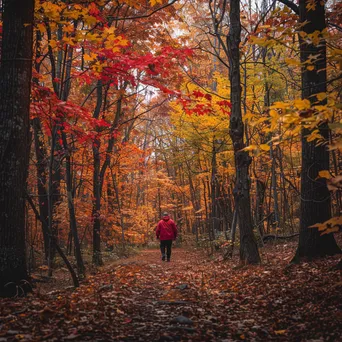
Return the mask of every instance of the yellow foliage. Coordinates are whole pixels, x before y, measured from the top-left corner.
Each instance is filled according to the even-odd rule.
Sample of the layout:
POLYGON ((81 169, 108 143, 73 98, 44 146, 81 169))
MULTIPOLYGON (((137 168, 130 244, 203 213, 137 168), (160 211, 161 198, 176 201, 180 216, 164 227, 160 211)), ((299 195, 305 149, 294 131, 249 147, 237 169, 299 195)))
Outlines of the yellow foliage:
POLYGON ((86 54, 85 53, 83 57, 84 61, 93 61, 95 60, 97 56, 96 54, 91 52, 90 55, 86 54))
POLYGON ((161 0, 149 0, 149 1, 152 7, 153 6, 157 4, 162 4, 163 1, 161 0))
POLYGON ((51 40, 50 39, 49 44, 53 50, 57 45, 57 44, 56 40, 51 40))
POLYGON ((308 227, 311 228, 317 228, 321 233, 321 235, 323 235, 336 232, 339 231, 339 228, 342 224, 342 216, 337 216, 339 217, 334 217, 322 223, 317 223, 311 226, 308 227))
POLYGON ((322 101, 326 99, 327 98, 327 94, 324 92, 316 94, 317 99, 320 101, 322 101))
POLYGON ((309 109, 311 106, 310 101, 306 99, 300 100, 302 99, 298 99, 293 101, 294 106, 298 109, 301 110, 309 109))
POLYGON ((44 2, 39 6, 44 10, 44 14, 48 17, 53 20, 59 20, 60 18, 60 14, 65 7, 65 5, 59 4, 54 4, 50 2, 44 2))
POLYGON ((342 55, 342 49, 336 48, 335 47, 331 49, 330 52, 331 56, 342 55))
POLYGON ((257 149, 257 145, 250 145, 246 147, 242 150, 247 151, 252 151, 257 149))
POLYGON ((275 109, 271 109, 269 113, 272 118, 277 119, 279 118, 279 114, 278 113, 275 109))
POLYGON ((74 40, 70 37, 65 37, 64 35, 63 39, 62 39, 64 43, 70 45, 70 46, 74 46, 75 44, 74 40))
POLYGON ((307 137, 307 141, 310 142, 316 140, 324 140, 324 139, 320 133, 319 135, 319 131, 320 130, 316 129, 310 133, 307 137))
POLYGON ((289 65, 300 66, 301 64, 302 63, 298 60, 291 58, 285 58, 285 61, 287 65, 289 65))
POLYGON ((280 122, 281 122, 288 125, 291 124, 293 124, 298 121, 298 117, 296 113, 295 112, 291 112, 291 113, 285 115, 280 118, 280 122))
POLYGON ((269 107, 272 109, 286 109, 290 107, 290 103, 286 102, 273 102, 275 103, 271 106, 269 107))
POLYGON ((270 150, 270 146, 267 144, 262 144, 261 143, 260 148, 265 151, 269 151, 270 150))
POLYGON ((340 226, 334 226, 336 227, 328 228, 324 231, 320 234, 323 235, 331 233, 338 232, 340 228, 338 227, 340 226))
POLYGON ((311 39, 311 40, 314 45, 318 45, 320 42, 322 38, 322 36, 321 31, 315 30, 317 31, 315 31, 311 34, 308 35, 308 38, 311 39))
POLYGON ((45 25, 40 23, 38 25, 37 23, 37 28, 42 34, 45 30, 45 25))
POLYGON ((274 45, 275 45, 275 41, 270 39, 268 38, 270 37, 259 37, 253 36, 250 38, 250 42, 253 44, 260 45, 258 46, 265 47, 270 47, 274 45))
POLYGON ((331 177, 331 175, 329 171, 327 170, 321 170, 319 173, 319 177, 322 178, 330 179, 331 177))
POLYGON ((63 32, 70 33, 74 32, 74 26, 70 24, 63 27, 63 32))

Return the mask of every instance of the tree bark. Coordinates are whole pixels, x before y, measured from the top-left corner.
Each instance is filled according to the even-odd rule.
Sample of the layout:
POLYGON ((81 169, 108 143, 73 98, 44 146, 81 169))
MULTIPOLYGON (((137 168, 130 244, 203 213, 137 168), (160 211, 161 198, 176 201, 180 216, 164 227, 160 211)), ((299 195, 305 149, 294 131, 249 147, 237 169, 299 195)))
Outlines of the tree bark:
POLYGON ((24 293, 29 289, 25 252, 25 203, 26 181, 28 171, 29 153, 30 146, 29 141, 29 115, 32 68, 34 0, 28 0, 24 2, 19 0, 3 0, 3 31, 1 52, 0 81, 0 296, 13 296, 24 293))
POLYGON ((213 142, 212 153, 211 176, 211 210, 210 214, 209 233, 209 237, 212 241, 216 239, 216 235, 219 230, 220 224, 218 212, 218 203, 217 198, 220 197, 217 170, 217 143, 214 137, 213 142))
POLYGON ((72 235, 74 242, 75 252, 78 274, 80 278, 85 278, 85 268, 81 251, 81 247, 80 245, 77 227, 76 216, 74 201, 72 183, 72 179, 71 162, 70 153, 68 150, 68 144, 67 140, 66 135, 63 129, 61 129, 61 134, 64 148, 65 152, 66 166, 65 174, 66 179, 67 195, 68 207, 69 211, 70 227, 72 235))
MULTIPOLYGON (((36 156, 37 189, 38 194, 39 212, 41 217, 48 223, 48 216, 49 212, 48 207, 47 179, 48 175, 48 153, 44 141, 41 122, 39 118, 35 117, 31 122, 33 130, 35 152, 36 156)), ((36 60, 34 64, 35 69, 39 74, 41 63, 37 61, 41 56, 41 46, 42 36, 39 30, 36 33, 36 49, 35 54, 36 60)), ((46 230, 42 229, 44 244, 45 261, 48 262, 49 254, 49 237, 46 230)), ((34 78, 33 81, 38 86, 39 82, 38 78, 34 78)))
MULTIPOLYGON (((61 149, 59 142, 59 136, 58 132, 60 128, 56 122, 53 122, 52 127, 52 135, 50 141, 50 152, 48 170, 48 182, 47 186, 48 192, 48 225, 53 238, 49 239, 49 248, 48 267, 49 265, 48 275, 52 276, 53 261, 56 253, 55 242, 58 238, 59 220, 53 216, 61 200, 60 187, 62 175, 61 174, 61 166, 60 153, 58 153, 61 149), (57 152, 55 157, 55 150, 57 152)), ((57 71, 56 64, 60 65, 62 56, 60 52, 58 52, 58 60, 56 61, 53 51, 50 45, 48 47, 48 52, 51 68, 51 79, 54 91, 58 98, 60 95, 60 86, 62 85, 55 80, 60 78, 59 72, 57 78, 57 71)), ((46 25, 48 41, 52 39, 52 33, 48 22, 46 25)))
POLYGON ((232 108, 230 120, 230 134, 233 144, 235 161, 236 175, 236 180, 234 192, 235 202, 237 207, 240 232, 240 261, 252 264, 260 263, 260 258, 256 241, 253 233, 253 229, 251 213, 250 194, 249 166, 251 162, 251 158, 246 151, 242 151, 245 146, 244 141, 244 125, 242 120, 241 103, 240 66, 240 53, 239 48, 241 31, 240 14, 240 4, 239 0, 230 0, 230 9, 229 13, 230 21, 230 29, 227 38, 229 65, 230 65, 229 74, 231 89, 231 100, 232 108))
MULTIPOLYGON (((122 110, 122 96, 117 99, 116 112, 110 128, 108 141, 105 154, 105 158, 101 167, 101 163, 100 150, 101 142, 100 138, 96 138, 93 143, 94 168, 93 181, 93 195, 94 199, 93 208, 93 264, 100 266, 103 264, 101 253, 101 237, 100 233, 101 229, 100 213, 101 207, 101 199, 103 186, 107 169, 110 165, 112 155, 116 139, 114 133, 118 126, 121 117, 123 113, 122 110)), ((104 100, 103 102, 102 86, 102 81, 98 81, 97 86, 97 101, 93 116, 94 118, 98 119, 104 101, 106 104, 106 98, 107 94, 104 95, 104 100)), ((125 82, 122 89, 126 88, 127 84, 125 82)))
MULTIPOLYGON (((92 260, 94 264, 99 266, 103 265, 101 253, 101 244, 100 229, 101 227, 99 218, 101 206, 101 191, 100 168, 101 164, 100 153, 100 139, 96 138, 93 143, 93 165, 94 169, 93 174, 93 195, 94 199, 92 216, 93 220, 93 258, 92 260)), ((103 101, 102 86, 102 82, 98 80, 97 87, 97 101, 93 116, 94 118, 98 118, 100 113, 103 101)))
MULTIPOLYGON (((35 151, 37 162, 36 160, 37 183, 38 199, 40 216, 47 222, 49 213, 48 206, 47 180, 47 170, 48 166, 47 161, 47 151, 43 141, 43 136, 41 127, 41 123, 39 118, 34 118, 32 121, 33 130, 34 134, 34 139, 35 151)), ((45 260, 47 261, 49 257, 49 237, 46 230, 42 229, 44 242, 44 246, 45 260)))
POLYGON ((64 262, 70 273, 75 287, 79 287, 79 281, 75 272, 72 266, 61 248, 58 244, 55 237, 49 229, 47 222, 40 216, 32 200, 29 196, 27 196, 27 200, 35 214, 37 219, 42 223, 42 228, 49 237, 50 238, 55 240, 54 243, 56 250, 60 255, 64 262))
POLYGON ((255 223, 259 231, 261 238, 264 234, 264 226, 263 222, 264 208, 265 192, 266 186, 264 182, 258 179, 256 181, 256 200, 255 219, 255 223))
MULTIPOLYGON (((311 132, 307 129, 303 129, 302 134, 302 162, 301 185, 300 231, 299 242, 295 257, 293 261, 298 261, 302 258, 312 258, 327 255, 332 255, 341 252, 335 241, 333 234, 320 235, 320 232, 316 228, 308 228, 314 224, 324 222, 331 218, 331 200, 329 191, 327 188, 325 179, 319 177, 320 170, 329 170, 329 153, 324 145, 319 145, 314 141, 308 143, 306 136, 311 132)), ((320 103, 314 94, 327 92, 326 55, 326 41, 322 38, 318 44, 310 44, 304 39, 300 41, 301 62, 303 63, 308 60, 310 55, 320 56, 311 63, 315 68, 309 71, 304 63, 302 67, 302 99, 307 99, 312 103, 320 103)), ((303 25, 302 29, 305 33, 310 34, 316 31, 322 32, 326 27, 324 2, 314 0, 315 8, 310 10, 306 9, 307 1, 299 0, 299 11, 300 21, 303 25)), ((320 124, 319 132, 328 142, 329 136, 329 132, 327 122, 320 124)), ((324 100, 320 104, 325 105, 324 100)))

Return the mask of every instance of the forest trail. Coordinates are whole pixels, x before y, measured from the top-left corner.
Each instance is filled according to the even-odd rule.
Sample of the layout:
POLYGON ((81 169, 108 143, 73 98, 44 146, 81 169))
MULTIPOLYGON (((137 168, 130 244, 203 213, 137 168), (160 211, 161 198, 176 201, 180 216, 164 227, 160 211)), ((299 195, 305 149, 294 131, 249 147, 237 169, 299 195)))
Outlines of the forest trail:
POLYGON ((270 246, 263 256, 264 264, 260 266, 238 267, 238 260, 224 262, 210 259, 203 252, 174 248, 171 263, 161 262, 159 249, 145 250, 133 257, 115 262, 102 268, 101 272, 89 277, 76 291, 61 290, 44 293, 37 291, 26 298, 0 299, 0 342, 6 341, 223 341, 338 341, 342 333, 341 326, 341 273, 331 269, 337 263, 338 257, 286 267, 293 252, 294 244, 270 246))

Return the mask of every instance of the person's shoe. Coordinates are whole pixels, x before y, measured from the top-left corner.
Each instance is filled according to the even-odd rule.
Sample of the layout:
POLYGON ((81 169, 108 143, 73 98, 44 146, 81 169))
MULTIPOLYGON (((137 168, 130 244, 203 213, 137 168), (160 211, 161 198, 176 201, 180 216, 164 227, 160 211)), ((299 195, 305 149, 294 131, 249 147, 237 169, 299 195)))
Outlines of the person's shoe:
POLYGON ((162 256, 162 261, 165 261, 165 256, 162 256))
POLYGON ((167 262, 170 262, 170 259, 167 259, 167 262))

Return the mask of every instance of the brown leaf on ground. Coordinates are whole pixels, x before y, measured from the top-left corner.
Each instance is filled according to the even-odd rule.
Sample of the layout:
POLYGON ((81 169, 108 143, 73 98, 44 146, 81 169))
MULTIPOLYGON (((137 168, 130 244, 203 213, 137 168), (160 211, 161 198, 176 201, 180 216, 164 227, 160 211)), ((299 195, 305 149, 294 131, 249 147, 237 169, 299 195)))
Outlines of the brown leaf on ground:
POLYGON ((190 251, 178 248, 174 249, 171 263, 161 262, 158 250, 146 250, 134 257, 108 265, 97 274, 88 277, 76 291, 49 288, 49 292, 30 295, 26 298, 0 299, 0 338, 7 341, 188 341, 271 341, 306 341, 313 340, 336 341, 342 336, 341 311, 342 295, 340 289, 341 271, 334 269, 339 257, 331 257, 288 267, 288 262, 295 249, 295 243, 269 245, 262 250, 264 264, 257 266, 245 266, 239 269, 237 258, 224 262, 207 258, 203 251, 190 251))

